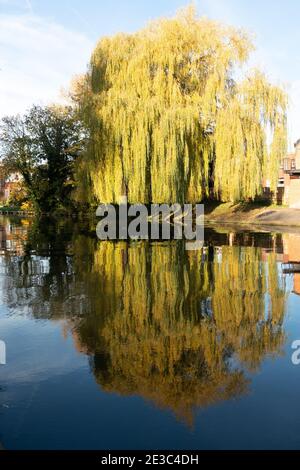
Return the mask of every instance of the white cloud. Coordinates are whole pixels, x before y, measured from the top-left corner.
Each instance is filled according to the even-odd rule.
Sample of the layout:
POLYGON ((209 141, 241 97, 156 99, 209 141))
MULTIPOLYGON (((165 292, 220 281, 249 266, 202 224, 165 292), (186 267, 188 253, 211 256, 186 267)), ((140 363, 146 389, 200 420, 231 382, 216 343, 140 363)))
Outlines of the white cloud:
MULTIPOLYGON (((34 103, 46 103, 59 100, 61 88, 68 86, 73 75, 84 72, 92 50, 93 44, 85 35, 71 31, 58 24, 31 14, 9 15, 0 14, 0 115, 12 114, 24 111, 34 103)), ((30 2, 26 1, 27 5, 30 6, 30 2)))

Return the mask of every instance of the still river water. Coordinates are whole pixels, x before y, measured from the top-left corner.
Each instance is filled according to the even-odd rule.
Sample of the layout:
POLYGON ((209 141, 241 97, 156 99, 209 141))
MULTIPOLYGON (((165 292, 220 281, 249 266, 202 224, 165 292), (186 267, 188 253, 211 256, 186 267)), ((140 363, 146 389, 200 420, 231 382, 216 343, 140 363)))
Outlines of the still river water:
POLYGON ((300 366, 292 363, 292 343, 300 338, 300 233, 237 230, 226 228, 205 228, 205 246, 195 251, 185 251, 183 242, 98 242, 92 223, 66 222, 53 225, 46 221, 39 223, 24 219, 0 218, 0 340, 5 341, 7 352, 6 365, 0 365, 0 442, 5 449, 247 449, 300 448, 300 366))

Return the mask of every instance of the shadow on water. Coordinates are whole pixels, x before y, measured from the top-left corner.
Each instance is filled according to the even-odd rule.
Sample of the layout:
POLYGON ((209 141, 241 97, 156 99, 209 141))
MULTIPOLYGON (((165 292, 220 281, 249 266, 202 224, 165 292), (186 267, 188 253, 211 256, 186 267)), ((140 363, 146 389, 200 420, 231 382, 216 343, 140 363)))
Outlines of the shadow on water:
MULTIPOLYGON (((252 373, 259 369, 266 356, 281 354, 285 341, 283 322, 285 313, 286 293, 284 278, 281 274, 281 263, 287 269, 300 262, 299 235, 224 231, 217 232, 210 228, 206 229, 204 247, 196 251, 185 251, 184 242, 153 243, 141 242, 99 242, 94 234, 93 224, 62 221, 58 223, 48 220, 36 221, 1 219, 1 271, 8 274, 3 288, 8 307, 27 308, 32 318, 63 321, 65 331, 71 332, 75 349, 90 357, 90 366, 96 381, 102 390, 128 396, 138 395, 162 408, 170 409, 181 420, 192 426, 195 409, 248 394, 252 373)), ((300 293, 299 275, 295 274, 294 291, 300 293)))

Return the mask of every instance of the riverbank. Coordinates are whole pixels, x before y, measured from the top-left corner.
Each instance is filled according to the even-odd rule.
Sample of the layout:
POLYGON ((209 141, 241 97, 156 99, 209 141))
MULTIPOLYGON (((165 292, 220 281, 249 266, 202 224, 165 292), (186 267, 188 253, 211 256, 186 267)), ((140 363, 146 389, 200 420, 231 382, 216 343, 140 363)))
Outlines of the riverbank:
POLYGON ((33 211, 14 210, 1 210, 0 208, 0 215, 5 216, 16 216, 27 217, 31 217, 35 216, 35 212, 33 211))
MULTIPOLYGON (((266 226, 270 227, 274 226, 279 227, 291 227, 300 228, 300 209, 293 209, 285 207, 273 205, 267 205, 251 203, 240 203, 236 204, 228 203, 205 202, 205 219, 206 223, 225 225, 246 226, 255 226, 259 227, 266 226)), ((11 208, 0 208, 0 215, 27 217, 35 217, 37 214, 33 211, 27 211, 11 208)), ((52 217, 59 218, 67 216, 73 218, 77 215, 79 218, 94 217, 94 212, 84 214, 80 212, 77 214, 58 211, 54 214, 51 214, 52 217)))
POLYGON ((237 204, 227 203, 209 203, 205 205, 205 218, 206 222, 225 224, 252 225, 258 225, 279 226, 283 227, 287 226, 294 227, 300 227, 300 209, 293 209, 280 206, 270 205, 268 206, 260 204, 250 203, 241 203, 237 204))

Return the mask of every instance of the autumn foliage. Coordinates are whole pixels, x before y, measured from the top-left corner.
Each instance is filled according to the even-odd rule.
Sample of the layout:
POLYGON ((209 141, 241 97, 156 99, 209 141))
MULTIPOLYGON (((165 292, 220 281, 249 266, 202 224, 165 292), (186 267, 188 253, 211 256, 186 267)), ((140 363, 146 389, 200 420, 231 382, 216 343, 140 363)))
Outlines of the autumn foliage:
POLYGON ((214 196, 222 200, 254 199, 262 190, 263 179, 269 179, 272 191, 276 189, 278 165, 286 146, 286 114, 287 98, 281 87, 273 86, 259 70, 245 71, 245 64, 254 46, 245 32, 198 16, 193 7, 187 7, 171 19, 162 19, 152 22, 145 28, 133 34, 119 34, 101 39, 93 53, 88 71, 74 95, 91 137, 89 145, 77 168, 78 194, 81 199, 93 196, 97 201, 118 203, 122 195, 126 194, 130 202, 197 202, 208 196, 214 196))

